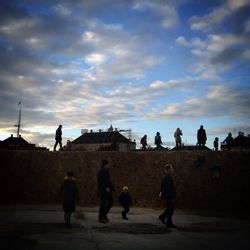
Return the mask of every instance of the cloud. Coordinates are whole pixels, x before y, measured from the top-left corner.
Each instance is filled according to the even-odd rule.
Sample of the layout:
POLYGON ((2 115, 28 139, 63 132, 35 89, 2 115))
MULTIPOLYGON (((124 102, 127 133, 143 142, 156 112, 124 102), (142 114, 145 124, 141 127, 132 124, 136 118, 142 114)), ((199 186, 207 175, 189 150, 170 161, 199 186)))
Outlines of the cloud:
POLYGON ((223 72, 227 71, 232 67, 232 63, 239 61, 243 61, 248 58, 249 40, 246 36, 242 35, 231 34, 209 34, 206 38, 202 39, 198 37, 193 38, 189 39, 189 40, 182 36, 179 36, 175 41, 177 45, 189 48, 192 55, 194 55, 198 60, 190 68, 194 72, 199 74, 202 79, 212 80, 213 79, 219 79, 219 75, 223 72))
MULTIPOLYGON (((81 128, 95 128, 113 122, 122 124, 149 119, 159 121, 159 114, 164 119, 206 116, 217 117, 224 112, 230 116, 242 117, 248 114, 245 107, 250 106, 244 93, 241 89, 218 88, 216 83, 207 89, 208 93, 204 90, 208 80, 213 83, 234 62, 240 60, 249 61, 248 25, 249 18, 240 20, 245 32, 239 34, 233 33, 228 29, 222 33, 215 32, 201 35, 195 31, 195 37, 185 37, 180 28, 178 8, 186 0, 172 1, 113 1, 109 0, 91 1, 53 1, 52 5, 48 0, 31 2, 24 0, 21 5, 16 1, 4 1, 0 8, 0 49, 1 53, 0 64, 0 104, 2 108, 0 112, 0 120, 1 133, 11 134, 16 132, 15 126, 18 116, 17 101, 22 100, 22 134, 28 141, 45 145, 53 145, 55 128, 61 123, 63 127, 65 139, 73 139, 81 128), (187 65, 192 71, 190 75, 185 77, 187 70, 182 71, 179 66, 183 58, 181 54, 176 53, 178 64, 174 63, 166 49, 172 41, 172 32, 180 34, 175 43, 187 50, 198 62, 187 65), (174 70, 164 67, 169 60, 174 70), (225 100, 222 94, 216 96, 217 92, 231 97, 225 100), (172 73, 177 75, 176 79, 171 77, 172 73), (184 97, 187 92, 189 97, 184 97)), ((236 8, 233 0, 228 8, 230 13, 224 19, 231 17, 232 23, 237 23, 238 18, 245 8, 244 3, 236 8)), ((177 50, 177 46, 172 48, 171 54, 177 50)), ((223 23, 222 19, 217 22, 223 23)))
POLYGON ((196 30, 206 32, 210 32, 216 30, 218 30, 218 27, 222 26, 224 22, 226 19, 230 19, 232 26, 237 27, 237 29, 242 26, 243 23, 244 25, 245 20, 249 18, 250 1, 248 0, 226 0, 223 4, 219 6, 214 8, 211 12, 202 16, 192 16, 189 20, 189 22, 191 30, 196 30))
POLYGON ((171 1, 163 1, 155 0, 157 1, 143 0, 136 0, 134 4, 133 9, 139 11, 149 11, 154 15, 160 18, 160 24, 163 28, 168 29, 176 26, 179 20, 178 14, 175 8, 175 7, 171 1))
POLYGON ((235 87, 222 84, 216 84, 208 87, 207 92, 204 96, 202 95, 199 97, 190 97, 182 102, 174 103, 168 103, 164 106, 159 109, 162 111, 156 112, 149 112, 147 116, 150 119, 187 119, 187 120, 196 118, 207 117, 213 118, 218 117, 236 117, 240 119, 248 117, 250 101, 248 97, 250 93, 249 89, 246 88, 242 89, 235 87))

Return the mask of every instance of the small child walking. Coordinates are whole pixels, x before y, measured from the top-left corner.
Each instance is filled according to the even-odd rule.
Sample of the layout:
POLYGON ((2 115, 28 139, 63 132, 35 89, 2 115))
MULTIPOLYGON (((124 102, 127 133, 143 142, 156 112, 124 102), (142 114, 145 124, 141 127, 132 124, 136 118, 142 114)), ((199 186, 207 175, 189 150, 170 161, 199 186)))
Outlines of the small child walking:
POLYGON ((128 220, 127 215, 129 211, 130 205, 132 205, 132 200, 127 186, 124 186, 122 191, 120 195, 119 196, 119 202, 123 208, 122 215, 122 219, 127 220, 128 220))

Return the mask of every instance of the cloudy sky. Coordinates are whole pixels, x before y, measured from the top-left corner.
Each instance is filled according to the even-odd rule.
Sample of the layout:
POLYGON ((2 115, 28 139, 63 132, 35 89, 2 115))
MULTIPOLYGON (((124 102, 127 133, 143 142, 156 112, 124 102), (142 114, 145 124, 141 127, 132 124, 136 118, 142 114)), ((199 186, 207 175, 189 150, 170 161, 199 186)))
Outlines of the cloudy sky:
POLYGON ((183 130, 183 143, 188 144, 196 144, 196 131, 203 124, 208 136, 207 146, 211 147, 216 136, 222 141, 230 131, 237 137, 239 130, 250 135, 250 84, 249 80, 250 64, 250 0, 115 0, 18 0, 2 0, 0 7, 0 107, 0 141, 12 135, 16 135, 19 107, 17 102, 21 101, 22 113, 21 134, 27 141, 51 148, 54 143, 54 134, 59 124, 63 124, 63 144, 80 136, 81 129, 106 130, 112 122, 114 128, 132 130, 132 138, 139 142, 139 138, 147 133, 149 142, 153 146, 154 137, 157 131, 161 133, 164 146, 173 147, 174 141, 173 133, 178 126, 183 130))

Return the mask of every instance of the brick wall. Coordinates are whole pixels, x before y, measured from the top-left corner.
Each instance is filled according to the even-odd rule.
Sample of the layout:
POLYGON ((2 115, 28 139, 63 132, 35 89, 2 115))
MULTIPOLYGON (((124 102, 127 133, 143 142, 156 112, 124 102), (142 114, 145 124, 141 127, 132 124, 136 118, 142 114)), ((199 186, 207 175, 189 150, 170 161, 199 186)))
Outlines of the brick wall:
POLYGON ((158 198, 161 179, 163 175, 162 167, 165 163, 170 162, 174 165, 174 170, 173 177, 176 185, 177 193, 177 208, 230 209, 245 210, 250 209, 250 186, 249 182, 250 172, 250 156, 249 152, 182 151, 178 152, 169 151, 129 152, 69 152, 65 151, 59 152, 33 151, 0 151, 1 160, 0 191, 1 203, 60 203, 60 189, 65 173, 69 170, 73 170, 79 187, 81 200, 80 205, 85 206, 99 205, 99 201, 97 195, 97 183, 96 176, 99 169, 101 160, 106 159, 110 161, 111 169, 111 175, 116 191, 114 194, 115 204, 118 205, 117 198, 124 184, 128 186, 135 206, 156 207, 162 207, 163 203, 158 198), (212 171, 215 164, 220 165, 221 175, 219 179, 212 179, 212 171))

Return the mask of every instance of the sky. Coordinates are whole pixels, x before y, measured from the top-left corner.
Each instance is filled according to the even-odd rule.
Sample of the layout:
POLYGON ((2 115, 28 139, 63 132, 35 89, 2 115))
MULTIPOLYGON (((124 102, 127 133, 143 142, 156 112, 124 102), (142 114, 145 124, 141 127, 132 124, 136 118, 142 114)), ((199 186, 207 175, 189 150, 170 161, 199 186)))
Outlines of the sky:
POLYGON ((146 133, 148 137, 148 144, 154 147, 154 135, 160 131, 164 147, 173 148, 175 143, 173 134, 178 126, 183 131, 182 142, 187 145, 195 145, 197 141, 196 132, 202 124, 207 134, 207 146, 212 148, 215 136, 222 142, 230 131, 235 138, 240 130, 246 135, 250 134, 250 0, 99 0, 18 0, 1 0, 0 9, 0 140, 4 140, 12 134, 16 137, 19 109, 22 109, 21 127, 20 134, 29 142, 52 149, 55 142, 54 135, 58 125, 62 123, 63 145, 79 137, 82 129, 97 131, 101 129, 106 131, 111 125, 119 130, 131 130, 130 136, 140 148, 140 138, 146 133))

